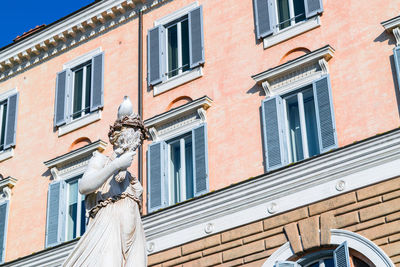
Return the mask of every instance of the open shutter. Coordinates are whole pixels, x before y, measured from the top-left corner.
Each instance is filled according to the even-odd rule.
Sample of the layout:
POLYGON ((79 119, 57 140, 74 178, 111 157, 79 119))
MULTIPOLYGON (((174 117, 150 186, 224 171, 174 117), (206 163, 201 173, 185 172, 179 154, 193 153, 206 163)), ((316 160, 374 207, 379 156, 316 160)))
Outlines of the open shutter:
POLYGON ((194 195, 197 196, 209 192, 208 173, 208 161, 207 138, 207 130, 206 123, 194 129, 192 131, 193 156, 194 176, 194 195))
POLYGON ((333 254, 334 258, 334 266, 337 267, 349 267, 351 266, 350 263, 349 251, 348 246, 346 241, 344 242, 334 250, 333 254))
POLYGON ((67 103, 69 95, 68 89, 69 79, 71 75, 71 70, 67 69, 57 73, 56 88, 55 105, 54 124, 55 126, 59 126, 65 124, 67 119, 67 103))
POLYGON ((275 96, 264 100, 262 104, 262 114, 263 130, 265 154, 266 166, 267 171, 273 170, 283 166, 287 163, 287 151, 285 139, 283 108, 282 98, 279 96, 275 96))
POLYGON ((294 262, 285 261, 283 262, 277 262, 274 267, 301 267, 298 263, 294 262))
POLYGON ((313 86, 314 94, 316 100, 315 103, 316 107, 318 131, 320 152, 322 153, 330 150, 337 147, 337 141, 333 108, 331 92, 330 81, 329 76, 325 76, 320 79, 313 82, 313 86))
POLYGON ((19 93, 10 96, 7 101, 6 122, 4 145, 5 150, 6 149, 10 147, 15 145, 16 137, 17 115, 18 107, 18 103, 19 93))
POLYGON ((309 18, 319 13, 323 13, 323 9, 322 0, 304 0, 305 2, 305 9, 306 17, 309 18))
POLYGON ((396 73, 398 88, 400 91, 400 46, 398 46, 393 49, 394 55, 394 61, 395 65, 396 73))
POLYGON ((54 246, 64 241, 65 239, 65 233, 66 199, 66 185, 65 181, 56 181, 49 185, 48 195, 47 212, 46 240, 46 247, 54 246))
POLYGON ((190 63, 190 68, 196 67, 205 62, 204 53, 204 44, 203 21, 203 10, 201 5, 189 12, 188 16, 189 26, 189 41, 190 63))
POLYGON ((163 81, 166 77, 164 69, 165 61, 165 46, 163 41, 164 39, 164 31, 165 31, 164 27, 160 25, 156 27, 149 30, 148 33, 148 58, 147 62, 148 66, 148 85, 155 85, 163 81))
POLYGON ((92 112, 102 107, 103 107, 104 89, 104 52, 102 52, 92 58, 92 63, 91 92, 90 111, 92 112))
POLYGON ((168 187, 168 181, 166 175, 166 167, 165 158, 166 142, 162 141, 149 145, 147 158, 148 160, 148 179, 147 183, 148 187, 148 208, 149 212, 157 210, 166 206, 167 205, 168 187))
POLYGON ((257 39, 260 39, 265 37, 273 33, 275 24, 275 17, 274 0, 253 0, 254 6, 254 11, 256 27, 256 31, 257 39))
POLYGON ((7 233, 8 215, 8 211, 9 201, 6 201, 0 204, 0 263, 4 262, 5 256, 6 237, 7 233))

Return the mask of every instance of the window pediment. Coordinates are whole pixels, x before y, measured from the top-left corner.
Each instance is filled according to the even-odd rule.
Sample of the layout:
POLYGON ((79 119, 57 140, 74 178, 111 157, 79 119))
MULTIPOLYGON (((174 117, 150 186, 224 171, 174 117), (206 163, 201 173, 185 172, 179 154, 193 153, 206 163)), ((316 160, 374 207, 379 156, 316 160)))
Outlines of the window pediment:
POLYGON ((399 46, 400 44, 400 16, 398 16, 386 21, 385 21, 381 23, 383 27, 384 27, 386 31, 393 34, 396 40, 396 46, 399 46))
POLYGON ((304 85, 308 84, 324 75, 328 74, 328 67, 327 62, 333 57, 334 49, 329 45, 326 46, 302 56, 252 76, 255 81, 262 86, 267 96, 271 96, 281 94, 304 85))

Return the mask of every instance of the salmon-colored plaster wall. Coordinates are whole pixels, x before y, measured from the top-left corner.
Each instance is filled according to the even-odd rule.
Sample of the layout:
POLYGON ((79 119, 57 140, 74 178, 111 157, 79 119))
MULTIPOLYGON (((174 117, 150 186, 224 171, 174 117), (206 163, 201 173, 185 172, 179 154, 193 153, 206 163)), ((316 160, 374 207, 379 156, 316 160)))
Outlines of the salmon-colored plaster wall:
MULTIPOLYGON (((107 135, 109 127, 116 120, 118 106, 122 101, 124 95, 128 95, 132 100, 135 110, 137 109, 138 59, 138 27, 137 18, 89 41, 83 43, 68 51, 46 61, 18 75, 0 83, 0 93, 16 87, 20 93, 16 139, 15 156, 0 163, 0 173, 18 179, 16 186, 12 189, 12 193, 8 225, 6 252, 6 261, 30 254, 44 249, 48 184, 51 182, 51 174, 43 162, 69 152, 71 145, 79 138, 86 137, 93 141, 101 139, 109 143, 107 135), (53 130, 54 103, 55 95, 56 73, 62 70, 64 64, 99 47, 105 52, 104 91, 104 107, 101 120, 62 136, 58 138, 58 132, 53 130)), ((132 172, 136 174, 137 160, 132 165, 132 172)), ((111 150, 110 144, 104 153, 109 154, 111 150)))
MULTIPOLYGON (((263 45, 255 39, 255 33, 252 0, 197 0, 203 7, 205 57, 204 76, 155 97, 153 91, 146 86, 146 40, 144 44, 144 107, 144 120, 177 106, 171 102, 181 97, 196 99, 205 95, 213 99, 213 105, 207 110, 209 177, 210 190, 215 190, 263 173, 264 169, 260 115, 261 102, 265 97, 263 90, 250 76, 281 64, 295 55, 287 53, 301 46, 295 53, 300 56, 307 49, 312 51, 329 44, 337 51, 329 62, 329 67, 339 147, 398 127, 400 123, 394 76, 392 50, 395 44, 393 36, 385 32, 380 23, 397 15, 400 6, 397 1, 385 0, 369 0, 367 5, 356 1, 323 1, 324 9, 320 27, 264 50, 263 45)), ((86 137, 93 141, 100 139, 107 141, 108 126, 114 122, 118 105, 124 95, 129 95, 137 108, 138 38, 138 22, 135 18, 36 66, 0 83, 0 93, 16 87, 20 93, 16 147, 14 157, 0 163, 0 174, 19 179, 12 191, 6 250, 7 261, 44 249, 48 184, 51 176, 43 162, 68 152, 73 142, 79 138, 86 137), (61 137, 53 130, 54 101, 56 73, 62 69, 63 64, 99 47, 105 52, 104 108, 101 120, 61 137)), ((173 0, 157 6, 144 13, 144 41, 148 30, 154 26, 154 21, 194 2, 194 0, 173 0)), ((136 159, 132 166, 132 172, 136 174, 137 164, 136 159)), ((143 185, 146 190, 146 172, 144 171, 143 185)), ((112 148, 108 147, 105 153, 109 154, 112 148)), ((144 153, 149 143, 145 142, 144 153)), ((144 190, 144 201, 148 198, 144 190)))

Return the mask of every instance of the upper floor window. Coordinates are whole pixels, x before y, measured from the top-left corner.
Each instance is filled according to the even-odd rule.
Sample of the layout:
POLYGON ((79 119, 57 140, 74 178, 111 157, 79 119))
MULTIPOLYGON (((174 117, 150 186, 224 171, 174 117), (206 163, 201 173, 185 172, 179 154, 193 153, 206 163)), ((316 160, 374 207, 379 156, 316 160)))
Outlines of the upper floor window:
POLYGON ((155 22, 155 27, 148 31, 148 85, 153 86, 154 94, 156 95, 178 86, 189 81, 197 78, 202 75, 202 71, 201 67, 204 62, 204 57, 203 14, 202 6, 198 6, 194 3, 165 17, 160 19, 155 22))
POLYGON ((264 48, 266 48, 288 39, 319 26, 320 22, 318 14, 322 13, 323 9, 322 0, 254 0, 256 29, 257 39, 263 39, 264 48))
POLYGON ((192 198, 208 192, 208 163, 207 126, 205 119, 205 108, 208 108, 212 101, 207 97, 203 97, 144 121, 145 125, 149 128, 153 141, 148 147, 147 158, 148 169, 147 178, 147 183, 148 211, 151 212, 192 198))
POLYGON ((17 120, 18 102, 19 94, 16 89, 14 89, 3 93, 5 94, 0 94, 0 161, 1 161, 12 156, 12 148, 16 143, 16 132, 17 120))
POLYGON ((58 127, 59 135, 67 133, 94 121, 100 119, 100 110, 103 106, 103 94, 104 54, 97 49, 74 60, 65 64, 63 70, 57 74, 55 105, 54 125, 58 127))
POLYGON ((67 192, 66 196, 66 211, 67 209, 66 216, 66 241, 72 240, 82 235, 85 231, 86 226, 85 211, 85 196, 80 194, 78 188, 78 182, 82 175, 81 175, 66 181, 66 188, 67 192))

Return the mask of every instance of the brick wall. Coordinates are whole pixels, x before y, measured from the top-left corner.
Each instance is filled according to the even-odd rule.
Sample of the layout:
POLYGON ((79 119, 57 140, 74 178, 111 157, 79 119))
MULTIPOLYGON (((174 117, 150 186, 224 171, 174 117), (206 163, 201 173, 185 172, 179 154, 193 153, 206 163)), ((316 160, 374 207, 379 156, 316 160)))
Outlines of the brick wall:
POLYGON ((301 255, 309 250, 328 243, 330 239, 329 228, 343 229, 355 232, 371 240, 382 248, 397 266, 400 266, 400 177, 390 180, 309 205, 273 217, 224 232, 154 254, 149 256, 149 266, 231 266, 262 266, 266 259, 282 245, 290 240, 293 250, 301 255), (297 236, 302 235, 301 241, 297 236))

